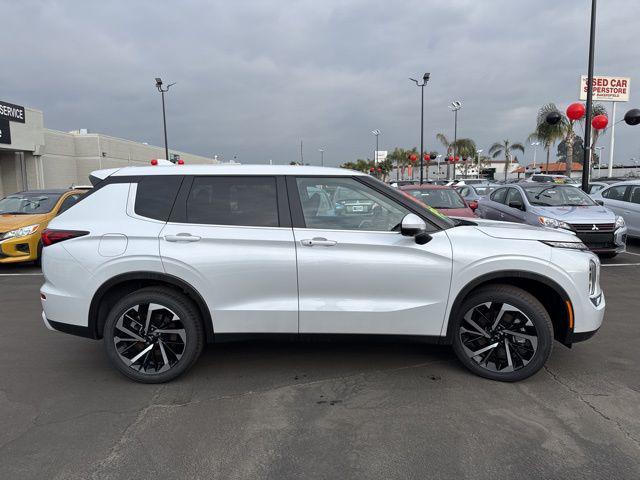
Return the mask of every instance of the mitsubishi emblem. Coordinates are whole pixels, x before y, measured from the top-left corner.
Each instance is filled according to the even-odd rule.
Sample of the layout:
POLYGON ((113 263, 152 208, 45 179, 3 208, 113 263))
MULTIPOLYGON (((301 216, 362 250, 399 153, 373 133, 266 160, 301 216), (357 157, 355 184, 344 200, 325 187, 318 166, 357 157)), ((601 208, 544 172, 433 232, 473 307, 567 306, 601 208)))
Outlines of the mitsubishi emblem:
POLYGON ((600 229, 596 226, 598 225, 593 224, 592 229, 590 230, 594 231, 598 231, 600 229))

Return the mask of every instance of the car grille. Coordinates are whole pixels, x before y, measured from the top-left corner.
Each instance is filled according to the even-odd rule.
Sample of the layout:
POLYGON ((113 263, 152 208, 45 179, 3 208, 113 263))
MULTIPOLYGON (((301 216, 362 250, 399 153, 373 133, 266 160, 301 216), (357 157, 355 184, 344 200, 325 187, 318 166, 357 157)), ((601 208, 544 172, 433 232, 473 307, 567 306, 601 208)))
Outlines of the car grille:
POLYGON ((598 232, 594 231, 593 234, 591 231, 587 232, 582 232, 578 231, 577 234, 578 238, 590 249, 611 249, 616 247, 614 240, 614 236, 612 232, 598 232))
POLYGON ((573 229, 577 232, 613 232, 615 229, 615 223, 588 223, 586 224, 570 224, 573 229), (596 229, 593 228, 595 225, 596 229))

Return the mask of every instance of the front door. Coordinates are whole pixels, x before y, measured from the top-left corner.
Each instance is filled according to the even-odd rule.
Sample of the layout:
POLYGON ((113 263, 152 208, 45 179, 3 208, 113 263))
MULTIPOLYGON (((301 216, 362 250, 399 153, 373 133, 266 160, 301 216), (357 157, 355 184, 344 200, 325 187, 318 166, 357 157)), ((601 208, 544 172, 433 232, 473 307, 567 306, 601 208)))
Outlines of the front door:
POLYGON ((215 333, 298 333, 298 301, 295 247, 286 198, 284 180, 271 176, 200 176, 186 178, 176 201, 172 217, 160 234, 160 254, 166 272, 185 280, 200 292, 210 309, 215 333))
POLYGON ((391 334, 440 335, 449 293, 452 265, 451 245, 445 231, 434 231, 432 240, 424 245, 418 245, 412 237, 401 236, 398 225, 406 214, 411 213, 407 207, 354 177, 300 177, 288 179, 289 193, 294 220, 294 234, 297 248, 299 303, 299 333, 391 334))

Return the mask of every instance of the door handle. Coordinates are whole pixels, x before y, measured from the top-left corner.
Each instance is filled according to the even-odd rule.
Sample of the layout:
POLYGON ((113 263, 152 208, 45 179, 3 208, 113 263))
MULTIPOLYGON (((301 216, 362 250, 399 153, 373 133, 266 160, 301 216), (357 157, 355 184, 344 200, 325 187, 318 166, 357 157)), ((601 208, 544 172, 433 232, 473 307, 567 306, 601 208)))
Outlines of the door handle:
POLYGON ((319 237, 315 237, 312 239, 304 239, 300 241, 302 245, 311 247, 314 246, 335 246, 338 242, 334 240, 328 240, 325 238, 319 237))
POLYGON ((201 240, 201 236, 195 236, 188 233, 179 233, 176 235, 164 235, 164 239, 169 242, 195 242, 201 240))

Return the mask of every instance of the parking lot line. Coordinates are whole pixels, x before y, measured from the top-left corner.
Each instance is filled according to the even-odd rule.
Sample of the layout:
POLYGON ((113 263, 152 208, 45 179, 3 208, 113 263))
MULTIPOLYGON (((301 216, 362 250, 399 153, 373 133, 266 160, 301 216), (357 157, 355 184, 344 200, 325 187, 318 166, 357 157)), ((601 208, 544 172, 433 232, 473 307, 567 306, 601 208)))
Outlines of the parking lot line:
POLYGON ((640 266, 640 263, 624 263, 622 264, 601 264, 602 267, 613 267, 632 266, 640 266))
POLYGON ((624 253, 633 255, 640 256, 640 253, 637 253, 626 251, 624 253))

